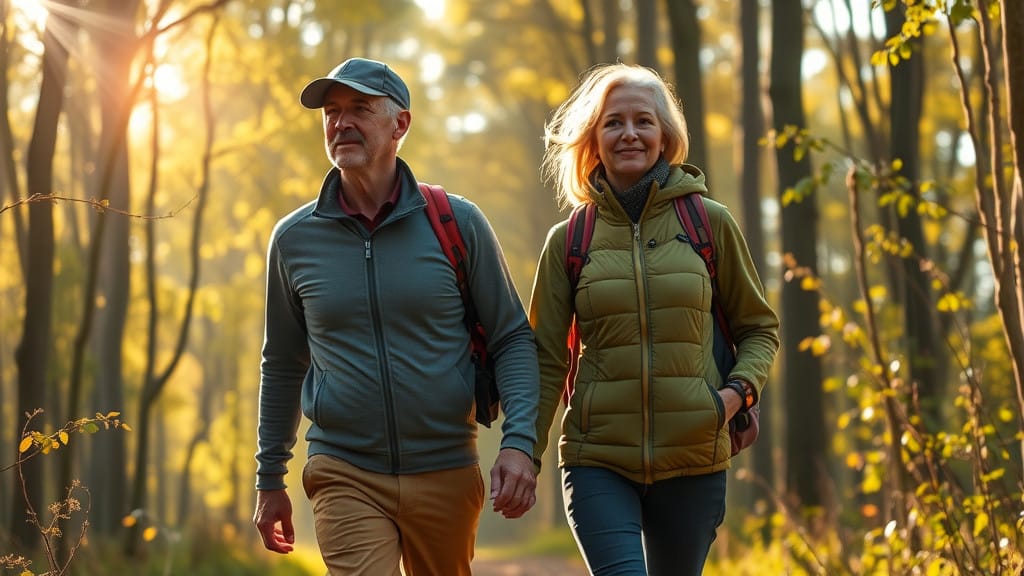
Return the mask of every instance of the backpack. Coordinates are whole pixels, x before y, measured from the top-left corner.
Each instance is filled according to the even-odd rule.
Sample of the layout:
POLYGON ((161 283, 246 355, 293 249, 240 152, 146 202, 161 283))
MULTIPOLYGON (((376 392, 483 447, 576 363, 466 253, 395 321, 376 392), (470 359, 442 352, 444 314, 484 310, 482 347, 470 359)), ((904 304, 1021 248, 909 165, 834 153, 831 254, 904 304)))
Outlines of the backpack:
POLYGON ((419 189, 426 201, 426 214, 433 230, 445 254, 455 271, 457 284, 465 309, 464 321, 470 336, 471 358, 475 368, 475 398, 477 422, 489 428, 499 413, 499 395, 496 383, 493 360, 488 353, 486 334, 479 320, 478 314, 468 287, 468 272, 466 262, 467 250, 452 211, 447 193, 441 186, 419 183, 419 189))
MULTIPOLYGON (((713 288, 712 307, 714 318, 713 356, 723 382, 727 381, 729 375, 736 362, 734 342, 719 298, 714 240, 702 194, 692 193, 674 199, 675 210, 689 243, 705 262, 713 288)), ((574 297, 582 268, 587 259, 587 253, 594 230, 597 212, 596 205, 589 203, 575 206, 568 220, 565 264, 571 287, 570 292, 574 297)), ((728 422, 733 456, 756 441, 759 430, 759 405, 754 405, 745 413, 738 413, 728 422)), ((574 314, 568 337, 567 346, 569 350, 569 369, 563 394, 563 401, 568 405, 578 369, 581 350, 579 330, 574 314)))

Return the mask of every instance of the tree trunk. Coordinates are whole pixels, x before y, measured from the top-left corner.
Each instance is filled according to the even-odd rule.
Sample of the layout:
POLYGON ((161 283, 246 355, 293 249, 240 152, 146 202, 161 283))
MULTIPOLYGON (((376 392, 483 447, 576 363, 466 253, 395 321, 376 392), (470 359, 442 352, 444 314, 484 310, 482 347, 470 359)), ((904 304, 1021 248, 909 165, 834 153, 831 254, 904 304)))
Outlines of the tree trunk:
MULTIPOLYGON (((10 198, 13 203, 22 196, 17 174, 14 139, 8 114, 10 109, 7 72, 10 68, 10 35, 6 32, 6 24, 0 28, 0 71, 0 107, 0 167, 0 205, 3 205, 5 198, 10 198)), ((27 276, 27 247, 25 225, 21 211, 13 209, 10 213, 14 228, 14 234, 18 264, 23 277, 27 276)), ((0 22, 8 23, 10 8, 7 0, 0 0, 0 22)))
MULTIPOLYGON (((217 28, 215 23, 211 28, 206 40, 207 56, 203 72, 202 87, 204 119, 206 130, 201 165, 201 178, 196 195, 197 199, 192 225, 190 244, 190 275, 186 300, 174 350, 165 368, 157 373, 156 341, 157 335, 157 316, 151 311, 159 309, 155 287, 155 264, 152 250, 155 243, 155 234, 152 226, 148 227, 147 240, 150 252, 147 259, 147 273, 150 313, 146 374, 139 399, 138 443, 136 447, 134 476, 131 487, 130 510, 145 509, 148 500, 147 469, 149 458, 149 438, 152 426, 150 415, 155 404, 178 365, 186 348, 199 285, 201 236, 204 212, 208 202, 213 143, 215 136, 215 126, 209 87, 213 37, 217 28)), ((125 551, 130 557, 137 552, 139 532, 137 528, 130 531, 125 540, 125 551)), ((154 198, 158 187, 154 176, 151 180, 150 198, 154 198)), ((159 157, 154 147, 154 159, 159 157)))
POLYGON ((618 50, 619 36, 619 25, 621 21, 621 12, 619 6, 618 0, 600 0, 602 17, 602 35, 601 42, 599 46, 599 56, 602 63, 612 63, 617 61, 619 54, 618 50))
POLYGON ((595 31, 593 9, 589 0, 580 0, 580 6, 582 14, 582 21, 581 25, 584 44, 586 51, 586 56, 588 65, 593 65, 599 62, 599 53, 595 41, 595 31))
MULTIPOLYGON (((744 233, 755 266, 763 279, 768 272, 761 206, 762 148, 758 143, 765 129, 760 68, 759 0, 742 0, 740 8, 741 56, 741 129, 742 171, 741 180, 742 218, 744 233)), ((749 452, 754 473, 770 483, 774 482, 774 427, 771 422, 774 415, 778 413, 773 407, 781 396, 782 389, 769 385, 767 392, 760 400, 762 404, 760 432, 757 447, 749 452)))
MULTIPOLYGON (((12 423, 15 427, 15 438, 20 439, 26 420, 25 413, 38 408, 48 409, 47 385, 47 369, 51 344, 52 298, 54 279, 54 258, 55 250, 53 206, 50 202, 34 202, 29 205, 28 230, 29 241, 25 283, 25 312, 21 342, 16 352, 18 374, 17 417, 12 423)), ((51 14, 44 32, 44 46, 42 80, 34 127, 27 154, 27 185, 29 194, 53 194, 53 164, 56 147, 58 122, 63 108, 63 93, 67 78, 68 52, 58 39, 67 31, 68 23, 57 14, 51 14)), ((30 550, 39 545, 40 533, 26 521, 27 504, 38 514, 43 514, 44 490, 43 458, 34 458, 22 466, 21 473, 29 490, 28 502, 23 501, 20 490, 12 490, 10 531, 16 548, 30 550)), ((44 429, 49 419, 44 416, 32 422, 34 429, 44 429)))
MULTIPOLYGON (((937 339, 939 335, 929 278, 922 270, 919 259, 927 257, 921 220, 918 211, 911 209, 904 214, 894 213, 892 219, 897 225, 899 234, 913 245, 917 257, 904 258, 892 285, 902 287, 902 299, 904 310, 904 334, 909 364, 910 381, 917 387, 927 428, 933 430, 942 423, 941 410, 944 376, 938 365, 941 356, 937 339)), ((920 122, 923 98, 925 54, 917 41, 913 58, 890 67, 891 84, 890 147, 892 158, 902 160, 902 169, 896 172, 912 184, 906 192, 920 201, 917 183, 920 177, 920 122)), ((891 36, 900 34, 905 18, 903 11, 899 8, 886 12, 887 35, 891 36)))
MULTIPOLYGON (((98 153, 99 179, 96 183, 96 196, 108 199, 111 206, 123 210, 130 209, 129 158, 127 144, 127 122, 134 99, 130 78, 132 62, 136 55, 135 39, 131 35, 139 0, 108 0, 102 9, 117 26, 91 30, 101 58, 95 63, 107 86, 101 93, 102 132, 98 153)), ((100 226, 91 241, 100 243, 101 253, 98 296, 104 305, 98 306, 94 336, 96 363, 92 401, 94 411, 126 410, 122 372, 123 338, 130 294, 129 277, 129 219, 100 214, 98 218, 107 218, 106 226, 100 226)), ((98 533, 111 534, 120 529, 122 517, 130 511, 126 501, 127 452, 125 434, 110 434, 96 439, 89 484, 94 502, 92 521, 98 533)), ((134 415, 127 413, 125 418, 135 426, 134 415)))
MULTIPOLYGON (((685 114, 690 136, 690 144, 688 162, 706 171, 708 169, 705 124, 705 111, 702 76, 699 59, 701 32, 697 16, 697 7, 694 0, 666 0, 665 4, 669 17, 671 42, 675 57, 673 67, 675 88, 685 114)), ((712 177, 708 174, 709 183, 712 177)))
POLYGON ((655 69, 660 69, 657 61, 658 27, 656 0, 637 0, 635 4, 636 10, 636 41, 637 45, 636 60, 637 64, 655 69))
POLYGON ((997 300, 1005 329, 1008 348, 1011 354, 1018 404, 1018 422, 1021 447, 1021 461, 1024 462, 1024 291, 1024 260, 1021 256, 1021 248, 1024 244, 1024 175, 1024 80, 1024 8, 1019 1, 1007 0, 1002 3, 1003 56, 1006 73, 1006 102, 1010 139, 1010 152, 1013 168, 1012 180, 1006 201, 1010 217, 1006 234, 1012 237, 1013 244, 1006 244, 1008 251, 1014 244, 1016 255, 1005 259, 1008 269, 1000 281, 997 300))
MULTIPOLYGON (((826 462, 828 439, 824 422, 822 362, 811 354, 799 352, 799 342, 821 333, 818 324, 819 298, 816 292, 803 290, 798 283, 787 282, 782 285, 781 323, 784 364, 784 413, 788 415, 785 445, 787 490, 805 507, 821 507, 827 504, 825 479, 829 477, 826 462)), ((775 129, 781 132, 787 126, 806 127, 801 88, 801 66, 804 42, 804 14, 800 0, 772 0, 772 44, 770 91, 775 129)), ((802 201, 781 207, 782 251, 793 256, 798 265, 817 270, 817 229, 818 217, 815 197, 811 195, 802 201)), ((779 196, 789 187, 812 174, 809 158, 794 159, 791 147, 776 150, 779 196)))

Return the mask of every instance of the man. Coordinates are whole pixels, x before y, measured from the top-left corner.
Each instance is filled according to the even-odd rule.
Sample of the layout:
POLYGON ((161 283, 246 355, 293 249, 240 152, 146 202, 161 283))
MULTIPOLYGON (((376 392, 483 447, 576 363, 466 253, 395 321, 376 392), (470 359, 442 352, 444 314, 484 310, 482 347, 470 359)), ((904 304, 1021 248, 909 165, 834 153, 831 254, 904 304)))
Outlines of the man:
MULTIPOLYGON (((396 154, 411 125, 410 96, 405 82, 385 63, 353 57, 304 87, 299 100, 306 108, 322 110, 326 152, 334 167, 326 174, 318 198, 279 221, 269 242, 265 340, 261 370, 256 511, 254 521, 268 550, 288 554, 294 543, 291 508, 284 481, 301 414, 310 419, 308 459, 303 470, 303 488, 312 505, 320 550, 331 575, 398 575, 400 563, 408 576, 469 575, 484 488, 478 460, 474 414, 474 374, 463 306, 455 275, 424 211, 425 203, 410 167, 396 154)), ((490 474, 492 508, 508 518, 518 518, 534 505, 535 475, 531 457, 538 392, 537 358, 531 330, 491 227, 476 205, 453 195, 451 205, 467 246, 469 287, 488 338, 505 415, 501 448, 490 474)))

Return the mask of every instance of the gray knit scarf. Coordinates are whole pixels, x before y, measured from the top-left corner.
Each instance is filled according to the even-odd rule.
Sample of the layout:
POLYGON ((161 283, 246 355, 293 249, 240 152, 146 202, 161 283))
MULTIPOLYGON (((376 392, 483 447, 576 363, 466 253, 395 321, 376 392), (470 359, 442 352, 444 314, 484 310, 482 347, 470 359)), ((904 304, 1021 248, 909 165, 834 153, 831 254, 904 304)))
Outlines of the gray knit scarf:
MULTIPOLYGON (((667 182, 670 172, 671 166, 664 158, 660 158, 641 179, 625 190, 620 192, 613 190, 614 195, 633 223, 638 223, 651 190, 651 186, 656 180, 662 188, 667 182)), ((592 180, 596 183, 597 178, 607 179, 603 165, 595 170, 592 180)))

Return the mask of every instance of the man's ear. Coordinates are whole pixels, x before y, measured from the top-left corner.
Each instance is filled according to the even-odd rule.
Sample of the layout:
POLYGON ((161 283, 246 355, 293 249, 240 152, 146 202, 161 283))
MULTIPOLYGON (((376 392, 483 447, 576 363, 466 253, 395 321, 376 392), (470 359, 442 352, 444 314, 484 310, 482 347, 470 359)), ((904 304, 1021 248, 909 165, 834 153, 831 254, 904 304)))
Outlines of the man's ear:
POLYGON ((411 122, 411 113, 407 110, 403 110, 398 113, 395 122, 395 130, 393 134, 393 140, 399 140, 408 132, 411 122))

